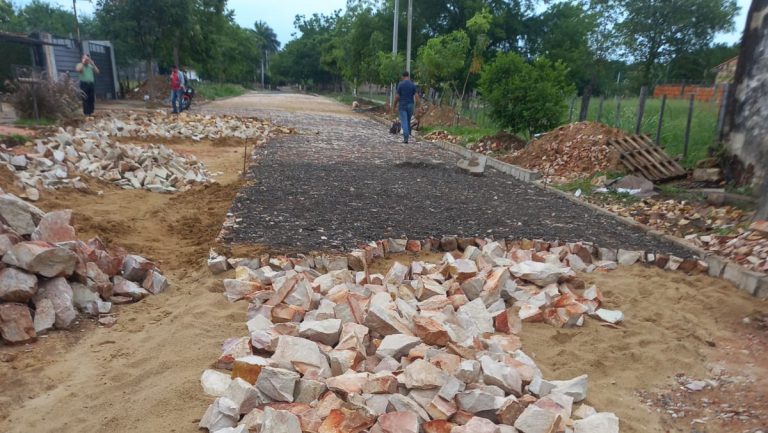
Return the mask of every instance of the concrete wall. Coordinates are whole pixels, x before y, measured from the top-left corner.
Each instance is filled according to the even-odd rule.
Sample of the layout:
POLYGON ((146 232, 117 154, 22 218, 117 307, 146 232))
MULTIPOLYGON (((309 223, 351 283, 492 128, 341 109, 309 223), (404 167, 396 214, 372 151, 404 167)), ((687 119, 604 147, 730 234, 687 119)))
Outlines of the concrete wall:
POLYGON ((768 0, 753 0, 748 16, 736 74, 735 89, 729 102, 725 133, 726 141, 730 153, 738 159, 744 171, 753 173, 749 181, 762 196, 758 219, 768 219, 768 0))

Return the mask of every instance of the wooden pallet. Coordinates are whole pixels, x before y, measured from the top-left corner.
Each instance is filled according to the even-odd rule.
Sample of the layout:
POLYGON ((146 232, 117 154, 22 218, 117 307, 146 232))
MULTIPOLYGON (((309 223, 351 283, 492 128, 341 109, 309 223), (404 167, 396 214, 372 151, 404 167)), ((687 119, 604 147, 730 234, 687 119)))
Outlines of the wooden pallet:
POLYGON ((614 148, 619 152, 620 158, 624 165, 632 171, 640 173, 649 180, 654 182, 661 181, 683 177, 687 174, 685 169, 668 155, 666 152, 657 145, 647 135, 634 135, 623 138, 609 140, 608 145, 614 148))

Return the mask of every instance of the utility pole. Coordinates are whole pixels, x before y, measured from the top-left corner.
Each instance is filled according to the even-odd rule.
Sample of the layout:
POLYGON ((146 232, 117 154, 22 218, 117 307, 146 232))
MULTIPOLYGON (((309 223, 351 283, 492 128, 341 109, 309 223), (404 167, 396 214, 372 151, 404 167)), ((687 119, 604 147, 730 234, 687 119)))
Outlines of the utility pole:
POLYGON ((80 52, 81 52, 82 55, 82 47, 80 31, 77 13, 76 2, 76 0, 73 0, 73 12, 74 16, 75 32, 80 52))
POLYGON ((409 73, 411 72, 412 46, 412 22, 413 4, 413 0, 408 0, 407 22, 407 54, 406 69, 409 73))
MULTIPOLYGON (((393 46, 392 50, 393 58, 396 57, 398 49, 398 42, 399 20, 399 0, 395 0, 394 5, 394 12, 393 41, 393 46)), ((392 107, 394 100, 394 83, 390 87, 390 107, 392 107)))

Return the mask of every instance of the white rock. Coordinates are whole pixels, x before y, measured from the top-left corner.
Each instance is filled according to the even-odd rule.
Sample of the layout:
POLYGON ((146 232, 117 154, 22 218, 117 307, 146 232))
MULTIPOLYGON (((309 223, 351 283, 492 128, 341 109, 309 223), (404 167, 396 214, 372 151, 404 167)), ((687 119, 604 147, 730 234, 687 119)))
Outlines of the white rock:
POLYGON ((55 327, 59 329, 67 329, 75 319, 77 314, 74 307, 73 300, 73 292, 71 287, 64 278, 55 278, 39 284, 39 289, 34 299, 36 304, 45 299, 49 300, 53 305, 55 313, 55 327))
POLYGON ((540 408, 534 405, 529 405, 518 418, 514 423, 514 427, 518 429, 522 433, 551 433, 555 431, 556 427, 561 422, 561 416, 554 412, 540 408))
POLYGON ((299 336, 317 342, 330 346, 334 346, 339 340, 342 322, 338 319, 328 319, 326 320, 316 321, 306 320, 299 325, 299 336))
POLYGON ((208 395, 215 397, 220 397, 224 395, 232 380, 230 374, 226 374, 212 369, 206 369, 201 376, 201 383, 204 392, 208 395))
POLYGON ((488 385, 498 386, 506 392, 520 397, 522 390, 522 380, 520 374, 513 368, 507 365, 495 361, 488 356, 484 356, 480 358, 481 367, 483 372, 483 382, 488 385))
POLYGON ((269 407, 264 407, 264 419, 261 428, 260 433, 302 433, 301 426, 298 418, 288 411, 276 410, 269 407))
POLYGON ((300 377, 298 373, 280 368, 263 367, 256 383, 256 388, 269 398, 275 401, 289 402, 293 402, 296 383, 300 377))
POLYGON ((417 345, 421 344, 422 340, 418 337, 401 334, 392 334, 384 337, 376 352, 376 355, 383 359, 389 357, 399 360, 403 356, 407 355, 410 350, 417 345))
POLYGON ((620 249, 619 248, 617 256, 617 262, 621 265, 632 265, 636 263, 642 259, 643 252, 639 251, 631 251, 620 249))
POLYGON ((571 269, 565 266, 531 261, 526 261, 514 264, 509 270, 514 276, 533 283, 541 287, 555 283, 563 276, 572 274, 571 269))
POLYGON ((315 373, 320 377, 327 378, 331 376, 331 371, 327 359, 320 351, 316 343, 303 338, 288 336, 283 335, 279 337, 276 349, 272 359, 276 367, 297 371, 303 375, 310 372, 315 373))
POLYGON ((574 421, 574 433, 619 433, 619 420, 614 413, 604 412, 595 414, 581 420, 574 421))
POLYGON ((255 387, 246 381, 240 378, 235 378, 230 383, 224 394, 225 397, 231 400, 238 406, 240 414, 245 414, 254 409, 262 403, 259 392, 255 387))
POLYGON ((226 428, 232 428, 236 426, 239 419, 239 411, 237 405, 226 397, 219 397, 207 409, 199 424, 199 428, 203 428, 208 429, 211 433, 226 428))
POLYGON ((610 323, 615 324, 624 321, 624 316, 623 312, 616 310, 612 310, 601 308, 595 311, 595 315, 601 320, 610 323))
POLYGON ((567 395, 573 398, 575 402, 580 402, 587 397, 588 379, 588 375, 585 374, 570 380, 562 381, 550 381, 550 385, 554 386, 552 393, 559 393, 567 395))

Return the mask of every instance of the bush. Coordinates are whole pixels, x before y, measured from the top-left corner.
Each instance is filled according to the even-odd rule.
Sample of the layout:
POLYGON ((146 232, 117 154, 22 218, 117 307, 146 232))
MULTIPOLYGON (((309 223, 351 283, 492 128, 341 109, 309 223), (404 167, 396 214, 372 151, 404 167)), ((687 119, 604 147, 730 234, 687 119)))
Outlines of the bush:
POLYGON ((10 92, 9 101, 16 111, 19 117, 23 119, 31 119, 35 117, 34 105, 36 100, 38 114, 40 118, 54 119, 58 120, 76 117, 80 111, 82 104, 82 93, 75 81, 64 75, 58 81, 50 81, 45 79, 32 83, 15 80, 6 82, 6 87, 10 92))
POLYGON ((479 84, 483 97, 491 107, 490 116, 502 126, 516 132, 531 134, 550 130, 558 126, 567 108, 566 97, 576 91, 574 87, 567 79, 567 67, 559 62, 553 63, 543 58, 538 59, 531 63, 526 63, 524 59, 515 53, 505 53, 500 55, 483 69, 479 84))

